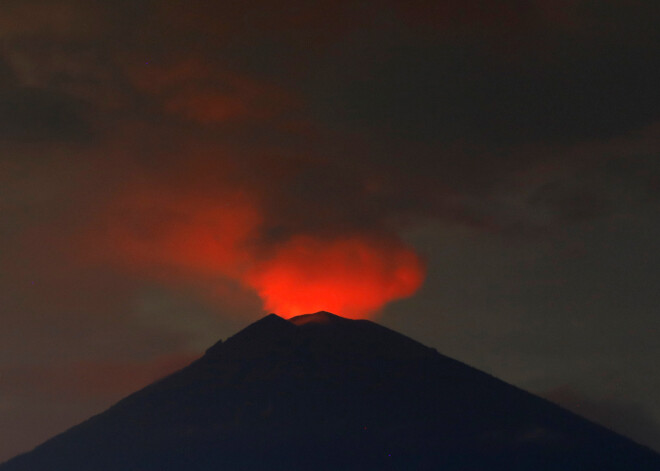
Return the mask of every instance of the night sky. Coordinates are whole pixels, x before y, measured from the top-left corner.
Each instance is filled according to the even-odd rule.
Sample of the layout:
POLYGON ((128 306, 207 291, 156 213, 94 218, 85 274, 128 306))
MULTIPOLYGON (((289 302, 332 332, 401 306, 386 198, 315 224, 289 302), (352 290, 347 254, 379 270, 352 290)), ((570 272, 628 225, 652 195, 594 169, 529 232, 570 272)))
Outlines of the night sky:
POLYGON ((372 319, 457 359, 547 398, 660 451, 660 288, 660 6, 656 0, 402 1, 313 1, 3 0, 0 10, 0 437, 0 462, 97 413, 129 393, 190 362, 212 344, 272 311, 284 317, 325 309, 347 317, 372 319))

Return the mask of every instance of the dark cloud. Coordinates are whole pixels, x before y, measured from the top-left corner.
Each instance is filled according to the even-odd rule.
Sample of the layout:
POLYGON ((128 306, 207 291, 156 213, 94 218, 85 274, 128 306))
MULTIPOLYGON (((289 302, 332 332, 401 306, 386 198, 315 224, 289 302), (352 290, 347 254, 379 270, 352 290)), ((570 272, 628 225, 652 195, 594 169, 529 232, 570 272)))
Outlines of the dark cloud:
POLYGON ((0 37, 4 39, 12 39, 38 36, 58 40, 68 40, 72 38, 79 38, 88 39, 99 33, 100 19, 96 7, 102 4, 102 0, 87 2, 76 0, 55 0, 51 1, 33 0, 24 1, 18 0, 7 0, 0 16, 0 37))
POLYGON ((10 65, 0 58, 0 89, 6 89, 12 87, 16 85, 16 78, 10 65))
POLYGON ((604 195, 592 193, 582 188, 566 188, 555 182, 544 186, 537 190, 529 202, 537 210, 550 212, 552 218, 564 222, 588 220, 596 217, 608 215, 612 209, 612 203, 605 198, 604 195))
POLYGON ((660 425, 651 418, 648 410, 642 404, 625 403, 615 399, 592 399, 578 392, 567 387, 562 387, 542 395, 547 399, 581 416, 593 421, 632 439, 643 445, 654 447, 660 442, 660 425))
POLYGON ((9 62, 0 57, 0 140, 14 140, 23 142, 49 140, 77 140, 86 138, 89 134, 89 130, 86 120, 83 116, 84 106, 79 100, 55 90, 50 91, 39 87, 29 87, 21 86, 20 79, 9 62))
POLYGON ((318 79, 326 87, 316 90, 316 103, 320 111, 341 125, 356 126, 385 134, 393 132, 410 138, 441 141, 474 140, 505 144, 530 141, 574 142, 579 139, 611 136, 640 126, 657 116, 657 94, 652 91, 660 73, 660 68, 655 52, 659 39, 647 23, 650 6, 636 9, 638 17, 622 5, 588 9, 585 1, 575 13, 577 22, 594 23, 600 27, 580 29, 569 35, 556 23, 545 20, 543 11, 537 15, 541 2, 533 2, 526 8, 511 3, 507 9, 482 4, 476 9, 455 5, 432 12, 448 23, 446 29, 429 30, 421 37, 393 22, 387 37, 373 31, 376 41, 366 35, 344 38, 342 51, 337 53, 344 66, 327 63, 318 79), (615 16, 609 8, 626 10, 627 15, 615 16), (525 29, 510 28, 510 22, 524 25, 525 29), (464 32, 460 28, 473 23, 474 28, 464 32), (498 41, 505 41, 501 48, 492 48, 498 41), (420 40, 427 43, 419 48, 420 40))
POLYGON ((73 97, 54 91, 49 91, 37 88, 11 87, 0 91, 0 139, 4 140, 30 142, 46 141, 83 142, 91 139, 92 131, 87 115, 88 108, 84 103, 73 97))

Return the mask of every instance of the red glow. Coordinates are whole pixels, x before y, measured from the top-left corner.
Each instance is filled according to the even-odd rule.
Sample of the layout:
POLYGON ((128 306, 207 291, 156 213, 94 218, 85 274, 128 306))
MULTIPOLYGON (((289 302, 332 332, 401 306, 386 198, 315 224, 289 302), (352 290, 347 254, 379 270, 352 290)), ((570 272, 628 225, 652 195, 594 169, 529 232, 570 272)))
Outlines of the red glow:
POLYGON ((421 285, 424 275, 423 264, 413 252, 400 244, 357 237, 331 241, 325 241, 301 235, 293 239, 279 249, 273 258, 257 266, 246 279, 247 283, 256 290, 264 301, 266 310, 288 317, 325 310, 347 317, 358 318, 369 316, 384 306, 387 302, 412 295, 421 285))
POLYGON ((174 272, 185 275, 215 276, 220 275, 237 278, 251 259, 246 247, 260 221, 259 213, 247 198, 241 194, 228 192, 224 195, 207 198, 197 195, 169 197, 165 192, 140 191, 127 195, 115 202, 107 221, 107 237, 115 250, 118 261, 127 268, 143 272, 151 276, 161 277, 165 274, 174 272))
POLYGON ((286 317, 326 310, 349 318, 362 318, 374 315, 388 302, 410 296, 422 285, 425 270, 423 264, 415 253, 392 236, 354 235, 326 239, 305 235, 294 236, 286 242, 273 248, 262 233, 265 226, 262 212, 254 199, 241 191, 217 190, 211 197, 195 193, 176 194, 146 189, 128 192, 116 199, 105 217, 105 244, 100 245, 102 257, 132 272, 176 286, 199 286, 210 297, 223 296, 222 283, 231 279, 261 296, 265 310, 286 317))

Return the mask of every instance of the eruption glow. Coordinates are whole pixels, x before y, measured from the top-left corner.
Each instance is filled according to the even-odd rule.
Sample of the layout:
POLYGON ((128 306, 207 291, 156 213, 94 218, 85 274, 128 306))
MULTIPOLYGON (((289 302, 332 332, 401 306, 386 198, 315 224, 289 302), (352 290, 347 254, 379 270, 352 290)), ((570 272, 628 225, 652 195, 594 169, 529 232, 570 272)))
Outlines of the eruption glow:
POLYGON ((273 258, 259 264, 246 278, 248 284, 253 287, 264 301, 266 309, 287 317, 324 310, 355 318, 365 317, 383 307, 387 302, 412 295, 421 285, 424 275, 423 265, 414 253, 400 244, 386 243, 357 237, 328 241, 302 236, 293 239, 279 249, 273 258))
POLYGON ((119 199, 115 202, 107 224, 107 236, 118 261, 127 268, 153 276, 174 271, 184 276, 190 275, 239 277, 243 266, 249 263, 251 256, 243 246, 254 234, 260 222, 259 213, 247 199, 236 193, 227 193, 213 200, 197 196, 175 197, 152 191, 141 191, 119 199))
POLYGON ((106 241, 112 250, 104 250, 105 254, 111 253, 112 261, 134 272, 172 284, 188 283, 192 280, 209 280, 203 285, 212 287, 219 277, 235 281, 254 291, 261 297, 266 311, 289 317, 323 310, 354 318, 374 316, 387 302, 411 296, 421 286, 424 276, 424 266, 419 257, 392 234, 354 233, 327 238, 311 235, 294 235, 283 242, 273 243, 263 236, 263 217, 257 203, 239 193, 227 191, 214 198, 195 196, 169 195, 165 192, 141 190, 116 200, 106 223, 106 241))

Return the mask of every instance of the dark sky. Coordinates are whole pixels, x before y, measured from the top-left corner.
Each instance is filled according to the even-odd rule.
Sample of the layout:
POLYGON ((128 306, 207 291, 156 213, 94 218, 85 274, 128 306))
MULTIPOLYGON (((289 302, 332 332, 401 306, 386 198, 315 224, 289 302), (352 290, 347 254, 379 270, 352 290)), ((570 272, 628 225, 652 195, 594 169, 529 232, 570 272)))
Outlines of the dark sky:
POLYGON ((353 317, 368 317, 513 384, 542 395, 660 450, 660 341, 660 211, 660 35, 657 27, 660 9, 656 0, 402 1, 293 1, 4 0, 0 13, 0 427, 1 461, 100 411, 128 393, 197 357, 205 348, 273 310, 285 317, 323 309, 353 317))

